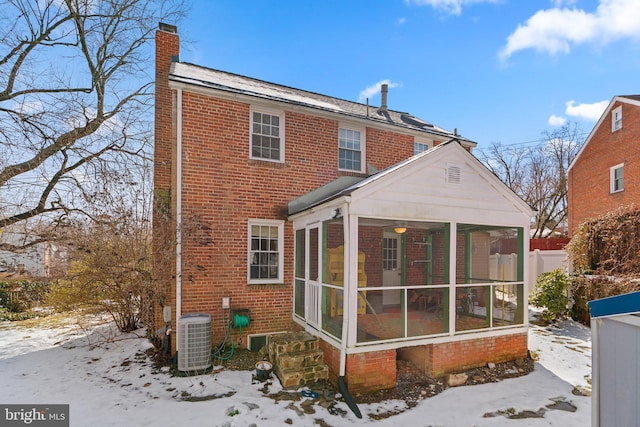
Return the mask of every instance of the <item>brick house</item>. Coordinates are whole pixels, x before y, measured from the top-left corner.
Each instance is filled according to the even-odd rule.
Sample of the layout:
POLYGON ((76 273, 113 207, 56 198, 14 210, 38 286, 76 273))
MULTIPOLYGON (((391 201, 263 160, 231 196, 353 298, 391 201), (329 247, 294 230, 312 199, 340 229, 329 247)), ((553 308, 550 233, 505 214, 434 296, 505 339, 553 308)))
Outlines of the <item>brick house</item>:
POLYGON ((571 236, 581 223, 587 219, 599 216, 622 206, 640 203, 640 182, 633 178, 640 176, 640 105, 640 95, 614 96, 568 169, 568 209, 569 231, 571 236))
MULTIPOLYGON (((236 333, 235 343, 255 349, 273 333, 304 330, 319 338, 331 379, 344 378, 353 393, 395 387, 397 358, 410 359, 433 376, 527 356, 526 286, 531 208, 513 193, 470 153, 476 143, 408 114, 387 108, 386 87, 379 108, 279 85, 178 61, 179 41, 175 27, 162 24, 156 35, 156 87, 155 190, 157 205, 154 225, 157 237, 166 227, 179 229, 172 257, 174 268, 167 276, 167 296, 163 303, 173 325, 186 313, 211 314, 213 342, 223 339, 229 312, 248 313, 250 323, 236 333)), ((156 249, 166 244, 156 238, 156 249)))

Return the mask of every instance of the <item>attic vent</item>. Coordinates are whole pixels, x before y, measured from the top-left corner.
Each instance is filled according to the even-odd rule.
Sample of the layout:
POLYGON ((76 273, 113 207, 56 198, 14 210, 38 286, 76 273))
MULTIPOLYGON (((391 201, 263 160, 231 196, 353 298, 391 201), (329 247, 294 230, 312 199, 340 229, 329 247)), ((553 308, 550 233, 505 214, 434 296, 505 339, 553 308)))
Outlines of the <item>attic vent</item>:
POLYGON ((446 182, 450 184, 460 184, 461 180, 461 170, 460 166, 454 165, 447 165, 447 169, 446 182))

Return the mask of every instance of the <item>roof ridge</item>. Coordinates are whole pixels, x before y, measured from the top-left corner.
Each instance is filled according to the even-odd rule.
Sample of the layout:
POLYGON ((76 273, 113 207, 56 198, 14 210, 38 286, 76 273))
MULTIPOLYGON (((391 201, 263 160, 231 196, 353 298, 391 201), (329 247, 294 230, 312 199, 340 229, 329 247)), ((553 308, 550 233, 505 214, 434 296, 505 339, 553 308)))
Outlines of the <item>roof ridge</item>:
MULTIPOLYGON (((295 87, 284 84, 269 81, 245 75, 200 65, 188 62, 178 62, 181 64, 192 66, 204 69, 206 70, 218 72, 255 81, 261 83, 267 84, 315 95, 326 98, 329 98, 358 105, 364 107, 368 107, 377 109, 381 107, 350 100, 334 96, 295 87)), ((396 110, 388 108, 387 110, 399 114, 412 114, 408 112, 396 110)))

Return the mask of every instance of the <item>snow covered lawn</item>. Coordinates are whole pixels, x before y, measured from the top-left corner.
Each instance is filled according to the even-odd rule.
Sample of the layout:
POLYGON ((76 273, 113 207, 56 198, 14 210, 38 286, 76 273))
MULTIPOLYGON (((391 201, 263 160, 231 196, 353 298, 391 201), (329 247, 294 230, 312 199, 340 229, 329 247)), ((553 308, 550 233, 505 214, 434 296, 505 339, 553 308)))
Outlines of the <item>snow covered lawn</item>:
MULTIPOLYGON (((532 374, 497 383, 451 388, 434 397, 423 400, 417 407, 380 421, 371 420, 367 414, 404 409, 404 402, 388 401, 373 405, 359 405, 364 418, 358 419, 343 402, 337 403, 338 415, 332 415, 325 407, 300 400, 275 400, 265 395, 262 383, 252 384, 251 371, 224 371, 209 375, 176 377, 155 368, 144 352, 151 346, 142 333, 118 334, 106 318, 99 317, 45 318, 41 325, 33 321, 0 324, 0 404, 70 404, 70 426, 284 426, 341 426, 364 425, 391 426, 403 425, 420 426, 584 426, 590 424, 590 397, 574 394, 575 388, 590 389, 591 355, 590 329, 571 321, 564 321, 553 327, 532 326, 529 335, 529 347, 539 359, 532 374)), ((282 390, 276 378, 268 389, 270 396, 282 390)))

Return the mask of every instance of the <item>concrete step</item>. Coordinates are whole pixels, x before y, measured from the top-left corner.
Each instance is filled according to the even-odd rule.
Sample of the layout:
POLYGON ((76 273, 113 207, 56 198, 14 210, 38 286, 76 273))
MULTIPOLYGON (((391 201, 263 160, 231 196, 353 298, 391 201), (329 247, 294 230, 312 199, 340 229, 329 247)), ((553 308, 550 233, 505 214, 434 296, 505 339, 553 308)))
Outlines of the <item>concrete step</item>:
POLYGON ((269 358, 274 364, 274 372, 284 388, 295 388, 323 380, 327 380, 329 376, 328 366, 324 362, 324 356, 319 347, 319 339, 306 332, 278 334, 270 336, 268 348, 269 358))
POLYGON ((274 359, 277 366, 284 370, 287 369, 299 369, 324 364, 323 352, 320 350, 310 350, 294 353, 280 354, 274 359))
POLYGON ((320 349, 319 348, 319 341, 317 337, 315 337, 308 333, 303 331, 304 332, 289 333, 279 334, 271 336, 269 340, 269 355, 275 359, 278 355, 283 354, 295 353, 320 349))
POLYGON ((276 367, 275 372, 280 381, 283 388, 295 388, 300 387, 323 380, 327 380, 329 377, 329 370, 327 365, 322 364, 322 365, 311 366, 302 368, 286 369, 282 370, 276 367))

